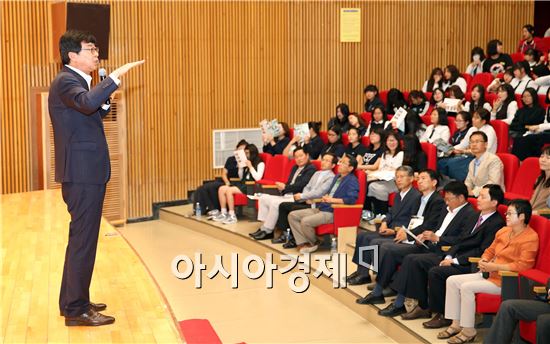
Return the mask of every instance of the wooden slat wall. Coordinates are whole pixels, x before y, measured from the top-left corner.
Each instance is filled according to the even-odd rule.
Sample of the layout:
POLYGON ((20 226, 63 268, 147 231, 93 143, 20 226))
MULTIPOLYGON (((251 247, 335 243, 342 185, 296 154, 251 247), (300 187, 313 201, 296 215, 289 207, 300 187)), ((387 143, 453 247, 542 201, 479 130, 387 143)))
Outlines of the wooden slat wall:
MULTIPOLYGON (((419 88, 433 67, 453 63, 464 69, 469 59, 470 48, 476 45, 484 46, 489 39, 497 37, 503 41, 507 51, 513 50, 520 35, 520 26, 533 21, 533 1, 497 2, 438 2, 184 2, 146 2, 112 1, 111 6, 111 22, 110 59, 103 64, 109 69, 131 60, 146 58, 147 64, 123 77, 127 105, 128 171, 128 214, 131 218, 151 215, 151 202, 186 199, 186 192, 217 173, 211 167, 212 129, 256 126, 263 117, 276 117, 291 123, 320 118, 326 123, 338 102, 347 102, 353 110, 360 111, 362 106, 362 89, 366 83, 376 83, 382 90, 394 86, 408 89, 419 88), (339 43, 339 9, 343 7, 360 7, 362 11, 362 43, 339 43)), ((28 146, 29 88, 48 86, 60 66, 49 60, 50 19, 48 2, 1 2, 1 39, 2 149, 2 193, 29 191, 30 186, 30 150, 28 146)))

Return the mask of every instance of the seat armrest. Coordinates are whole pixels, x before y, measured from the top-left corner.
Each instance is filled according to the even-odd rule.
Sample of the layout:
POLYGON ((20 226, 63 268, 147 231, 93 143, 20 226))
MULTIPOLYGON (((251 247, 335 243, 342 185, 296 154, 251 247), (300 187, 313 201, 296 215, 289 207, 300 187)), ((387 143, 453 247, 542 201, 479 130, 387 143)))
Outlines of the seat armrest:
POLYGON ((448 252, 451 248, 451 246, 441 246, 441 250, 444 252, 448 252))

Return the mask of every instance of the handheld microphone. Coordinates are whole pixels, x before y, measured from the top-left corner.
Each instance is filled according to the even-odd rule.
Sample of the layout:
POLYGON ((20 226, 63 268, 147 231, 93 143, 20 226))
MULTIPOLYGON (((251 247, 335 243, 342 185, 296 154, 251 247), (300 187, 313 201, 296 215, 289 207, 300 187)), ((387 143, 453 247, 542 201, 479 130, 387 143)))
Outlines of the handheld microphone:
MULTIPOLYGON (((101 81, 103 81, 107 76, 106 70, 104 68, 100 68, 98 72, 100 80, 101 81)), ((106 105, 110 105, 110 98, 108 98, 105 102, 106 105)))

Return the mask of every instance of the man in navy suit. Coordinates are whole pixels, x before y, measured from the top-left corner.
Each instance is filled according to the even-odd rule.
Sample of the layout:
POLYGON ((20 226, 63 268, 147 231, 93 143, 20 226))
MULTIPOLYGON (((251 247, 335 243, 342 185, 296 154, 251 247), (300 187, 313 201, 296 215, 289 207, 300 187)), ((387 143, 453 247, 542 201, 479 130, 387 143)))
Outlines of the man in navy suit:
POLYGON ((105 103, 120 84, 119 77, 144 61, 129 63, 117 69, 92 89, 90 75, 98 66, 99 49, 95 45, 95 37, 88 33, 77 31, 68 31, 60 38, 60 53, 64 66, 50 86, 48 102, 49 111, 54 131, 55 157, 55 181, 62 183, 62 195, 71 216, 68 244, 66 250, 59 304, 61 314, 65 316, 65 325, 70 326, 95 326, 113 323, 115 319, 97 312, 104 309, 107 305, 90 303, 89 296, 89 288, 93 271, 106 184, 110 177, 110 164, 108 148, 102 121, 109 111, 109 105, 105 103))

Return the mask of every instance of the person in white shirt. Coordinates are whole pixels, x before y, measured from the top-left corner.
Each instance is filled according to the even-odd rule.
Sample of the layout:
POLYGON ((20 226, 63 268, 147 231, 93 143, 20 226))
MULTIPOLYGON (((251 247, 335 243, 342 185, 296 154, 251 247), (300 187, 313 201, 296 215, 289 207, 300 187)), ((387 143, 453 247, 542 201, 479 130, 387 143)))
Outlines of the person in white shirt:
POLYGON ((546 76, 538 77, 538 78, 534 80, 534 84, 538 87, 537 92, 539 94, 543 94, 543 95, 547 94, 550 89, 550 74, 546 76))
POLYGON ((471 63, 467 66, 466 71, 466 73, 472 76, 476 76, 475 75, 483 72, 483 68, 482 63, 485 58, 485 54, 483 49, 481 47, 477 46, 472 49, 471 54, 471 63))
POLYGON ((450 136, 450 130, 448 126, 448 119, 447 114, 445 110, 441 108, 435 108, 431 113, 431 123, 426 130, 422 136, 419 142, 427 142, 432 143, 439 139, 441 139, 448 143, 450 136))
POLYGON ((521 61, 514 64, 513 68, 514 78, 510 84, 514 89, 515 94, 523 94, 526 88, 531 87, 537 89, 537 86, 531 78, 529 77, 528 72, 530 71, 530 67, 526 61, 521 61))
POLYGON ((510 125, 518 109, 517 103, 515 99, 514 91, 513 87, 508 84, 503 84, 498 87, 497 98, 494 103, 491 112, 491 120, 501 120, 507 124, 510 125))
POLYGON ((465 99, 465 95, 461 88, 457 85, 451 85, 447 90, 448 95, 447 99, 456 99, 461 101, 456 105, 450 105, 445 102, 440 103, 436 106, 446 110, 449 116, 455 117, 459 111, 469 111, 470 107, 470 103, 465 99))
POLYGON ((459 144, 454 146, 454 150, 455 154, 470 154, 468 147, 469 145, 469 139, 472 133, 476 131, 482 131, 487 135, 488 139, 488 151, 496 155, 497 149, 497 138, 496 133, 492 126, 489 124, 490 120, 490 113, 485 108, 481 108, 474 113, 472 117, 472 122, 473 126, 468 130, 465 137, 459 144))
POLYGON ((487 92, 493 93, 497 93, 498 91, 498 87, 505 84, 511 84, 511 83, 514 78, 513 68, 508 68, 503 74, 502 78, 496 78, 489 84, 487 88, 487 92))
POLYGON ((437 67, 432 70, 430 77, 429 78, 429 79, 424 82, 422 89, 423 92, 432 92, 436 89, 441 87, 443 83, 443 78, 444 78, 442 69, 438 67, 437 67))
POLYGON ((442 86, 443 89, 445 90, 451 86, 455 85, 459 86, 463 93, 465 93, 467 89, 467 83, 465 79, 460 75, 458 68, 454 65, 449 65, 445 68, 444 75, 444 80, 442 86))

